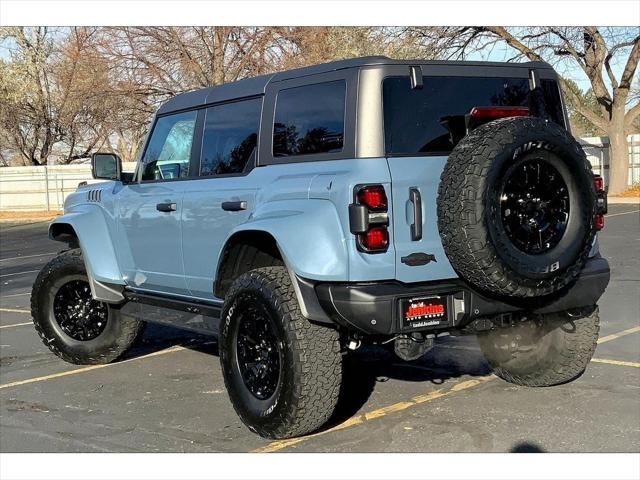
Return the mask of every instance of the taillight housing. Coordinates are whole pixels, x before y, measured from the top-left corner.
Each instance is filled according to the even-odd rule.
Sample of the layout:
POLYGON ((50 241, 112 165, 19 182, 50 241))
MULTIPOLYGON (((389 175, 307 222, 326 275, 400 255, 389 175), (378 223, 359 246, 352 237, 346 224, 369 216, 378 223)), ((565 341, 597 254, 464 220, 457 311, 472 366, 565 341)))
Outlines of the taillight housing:
POLYGON ((593 180, 596 193, 596 212, 594 220, 594 226, 596 230, 603 230, 605 223, 604 216, 606 215, 608 208, 607 194, 602 176, 596 174, 593 176, 593 180))
POLYGON ((349 207, 350 230, 355 236, 358 250, 367 253, 382 253, 387 251, 389 245, 388 216, 388 201, 384 186, 377 184, 372 185, 358 185, 354 190, 354 202, 349 207))

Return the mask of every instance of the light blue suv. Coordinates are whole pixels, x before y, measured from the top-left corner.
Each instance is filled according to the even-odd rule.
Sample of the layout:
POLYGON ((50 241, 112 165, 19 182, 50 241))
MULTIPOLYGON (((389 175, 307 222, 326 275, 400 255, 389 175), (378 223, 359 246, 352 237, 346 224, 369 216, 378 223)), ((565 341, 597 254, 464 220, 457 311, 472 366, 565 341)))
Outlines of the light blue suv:
POLYGON ((32 311, 36 329, 49 349, 69 362, 84 364, 113 362, 135 343, 146 321, 167 323, 199 332, 218 334, 221 364, 231 403, 247 427, 265 437, 282 438, 309 433, 324 425, 338 403, 345 355, 365 344, 390 343, 399 357, 409 361, 421 357, 439 335, 476 334, 485 356, 499 377, 519 385, 542 386, 564 383, 580 376, 594 352, 599 326, 597 303, 609 280, 609 264, 599 255, 596 233, 602 226, 607 201, 601 178, 594 177, 582 151, 567 129, 567 119, 554 70, 544 63, 511 64, 467 62, 397 61, 382 57, 367 57, 313 66, 185 93, 168 100, 156 113, 134 175, 121 172, 120 158, 109 153, 93 155, 93 177, 109 181, 82 186, 66 200, 64 214, 51 224, 49 235, 71 247, 45 266, 33 286, 32 311))

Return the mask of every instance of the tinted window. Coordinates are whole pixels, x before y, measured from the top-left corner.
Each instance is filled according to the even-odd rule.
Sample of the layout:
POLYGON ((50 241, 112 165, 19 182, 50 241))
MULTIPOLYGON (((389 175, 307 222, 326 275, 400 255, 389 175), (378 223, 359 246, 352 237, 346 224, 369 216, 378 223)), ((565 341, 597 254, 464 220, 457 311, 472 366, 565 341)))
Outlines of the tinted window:
POLYGON ((342 81, 330 82, 287 89, 280 91, 277 97, 275 113, 273 143, 273 157, 338 152, 343 148, 346 83, 342 81))
MULTIPOLYGON (((411 89, 409 77, 393 77, 385 79, 383 86, 385 138, 385 146, 387 154, 448 153, 466 133, 465 115, 475 106, 525 106, 531 109, 532 114, 542 115, 538 102, 531 93, 528 78, 438 77, 424 77, 422 89, 411 89)), ((558 123, 563 124, 561 117, 557 118, 557 110, 553 110, 548 114, 558 123)))
POLYGON ((142 180, 163 180, 187 177, 189 173, 189 164, 197 112, 191 111, 158 118, 155 125, 146 151, 142 160, 143 166, 142 180))
POLYGON ((560 95, 559 86, 555 80, 549 80, 545 79, 540 82, 542 91, 546 117, 551 119, 564 126, 564 115, 560 95))
POLYGON ((202 145, 200 175, 204 176, 237 173, 242 173, 250 159, 253 164, 256 151, 262 99, 253 99, 244 101, 211 107, 206 110, 205 128, 202 145))

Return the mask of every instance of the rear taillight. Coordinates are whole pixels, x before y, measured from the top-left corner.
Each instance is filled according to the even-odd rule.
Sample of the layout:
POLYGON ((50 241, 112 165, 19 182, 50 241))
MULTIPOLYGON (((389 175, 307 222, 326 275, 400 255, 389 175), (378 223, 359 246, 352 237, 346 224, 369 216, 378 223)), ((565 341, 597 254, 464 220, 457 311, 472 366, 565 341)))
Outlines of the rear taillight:
POLYGON ((349 206, 350 230, 356 237, 356 244, 359 250, 368 253, 380 253, 386 251, 389 245, 388 216, 388 201, 383 185, 362 185, 355 188, 354 195, 354 203, 349 206))
POLYGON ((517 106, 493 106, 489 107, 473 107, 469 114, 471 118, 482 119, 495 119, 508 117, 525 116, 529 116, 530 114, 529 108, 517 106))
POLYGON ((604 228, 605 222, 604 217, 606 214, 608 209, 607 194, 605 187, 603 178, 599 175, 594 175, 593 180, 596 193, 596 212, 594 220, 594 226, 596 230, 600 230, 604 228))
POLYGON ((367 186, 360 189, 357 194, 357 199, 359 203, 367 206, 372 211, 387 211, 387 197, 384 188, 380 185, 373 185, 371 186, 367 186))
POLYGON ((596 174, 593 176, 594 184, 596 192, 604 191, 604 182, 603 178, 599 175, 596 174))
POLYGON ((360 240, 361 244, 366 250, 373 251, 384 250, 388 247, 389 239, 388 230, 386 226, 378 226, 376 227, 370 227, 365 233, 360 235, 360 240))

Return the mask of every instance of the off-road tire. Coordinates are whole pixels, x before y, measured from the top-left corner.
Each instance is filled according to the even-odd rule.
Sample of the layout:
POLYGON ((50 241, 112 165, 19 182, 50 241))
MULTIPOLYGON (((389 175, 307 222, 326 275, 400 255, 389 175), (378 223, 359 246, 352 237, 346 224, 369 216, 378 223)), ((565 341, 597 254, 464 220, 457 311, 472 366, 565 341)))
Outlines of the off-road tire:
POLYGON ((478 338, 481 349, 486 359, 493 368, 496 375, 510 383, 524 386, 537 387, 554 386, 572 381, 581 376, 593 356, 597 342, 599 330, 599 315, 597 306, 592 312, 581 317, 572 317, 565 313, 547 315, 537 320, 529 320, 512 327, 507 327, 480 334, 478 338))
POLYGON ((65 361, 75 364, 104 364, 114 361, 124 354, 139 338, 144 328, 144 322, 122 314, 117 306, 107 304, 107 321, 104 330, 95 338, 85 341, 75 340, 66 334, 55 319, 53 311, 53 299, 59 287, 67 279, 89 281, 80 249, 73 249, 61 253, 45 265, 38 275, 33 286, 31 296, 31 312, 35 328, 43 343, 54 353, 65 361))
POLYGON ((223 308, 220 338, 220 358, 225 383, 232 405, 239 416, 249 429, 265 438, 287 438, 307 434, 318 429, 328 421, 337 405, 342 377, 342 362, 338 332, 331 328, 315 325, 302 316, 287 268, 279 266, 259 268, 243 274, 234 281, 227 294, 223 308), (265 400, 258 400, 245 385, 238 366, 236 341, 239 319, 243 307, 254 302, 265 307, 273 322, 280 347, 281 369, 275 393, 265 400))
POLYGON ((437 204, 439 230, 446 255, 459 276, 484 293, 498 297, 520 299, 554 294, 575 280, 586 262, 595 233, 594 224, 596 201, 592 170, 580 146, 566 130, 557 124, 534 117, 517 117, 497 120, 481 126, 460 141, 450 155, 441 176, 437 204), (542 254, 532 255, 518 250, 505 233, 500 213, 500 186, 507 169, 517 161, 543 160, 556 168, 567 185, 570 201, 569 218, 566 230, 557 246, 542 254))

